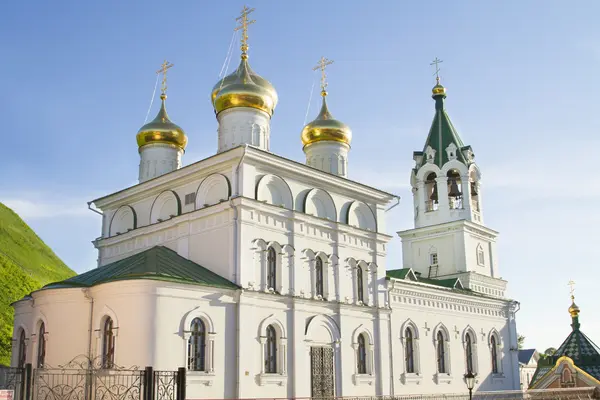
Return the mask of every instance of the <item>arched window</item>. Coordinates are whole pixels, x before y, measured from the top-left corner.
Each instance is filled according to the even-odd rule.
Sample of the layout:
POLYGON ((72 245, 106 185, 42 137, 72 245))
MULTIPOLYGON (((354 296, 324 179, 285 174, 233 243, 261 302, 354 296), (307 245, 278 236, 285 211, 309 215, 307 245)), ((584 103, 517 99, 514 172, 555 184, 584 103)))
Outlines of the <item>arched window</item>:
POLYGON ((357 297, 358 301, 365 303, 364 302, 364 290, 363 273, 362 269, 359 265, 357 268, 357 297))
POLYGON ((316 295, 319 296, 324 297, 324 290, 323 267, 323 263, 322 258, 318 257, 316 258, 315 273, 316 295))
POLYGON ((496 337, 492 336, 490 341, 491 347, 492 370, 492 373, 496 374, 499 372, 498 363, 497 344, 496 337))
POLYGON ((115 340, 113 332, 113 320, 108 316, 105 321, 103 326, 102 343, 102 367, 106 369, 110 369, 114 366, 115 346, 115 340))
POLYGON ((265 373, 277 373, 277 343, 276 332, 275 328, 271 325, 269 325, 266 330, 266 334, 265 359, 265 373))
POLYGON ((438 331, 437 336, 436 350, 437 362, 437 369, 438 373, 446 373, 445 346, 445 339, 443 333, 440 331, 438 331))
POLYGON ((360 334, 358 337, 357 361, 358 363, 357 370, 358 374, 367 374, 367 358, 365 340, 364 335, 360 334))
POLYGON ((267 288, 275 290, 276 288, 276 276, 277 272, 276 253, 274 247, 269 247, 267 253, 267 288))
POLYGON ((19 344, 18 361, 18 365, 16 365, 20 368, 24 368, 26 363, 26 355, 27 351, 26 340, 25 330, 21 329, 19 337, 19 344))
POLYGON ((37 361, 37 368, 42 368, 44 367, 45 359, 46 348, 45 331, 45 326, 44 322, 41 322, 38 334, 38 338, 37 361))
POLYGON ((410 328, 406 328, 405 335, 405 339, 406 343, 405 346, 406 368, 407 373, 415 373, 414 354, 414 350, 413 333, 410 328))
POLYGON ((194 318, 191 323, 191 328, 190 326, 191 334, 188 343, 188 369, 195 371, 206 371, 206 336, 207 338, 206 326, 200 318, 194 318))
POLYGON ((472 372, 470 373, 474 372, 473 365, 473 350, 471 334, 470 333, 466 333, 465 338, 465 351, 466 361, 467 373, 472 372))

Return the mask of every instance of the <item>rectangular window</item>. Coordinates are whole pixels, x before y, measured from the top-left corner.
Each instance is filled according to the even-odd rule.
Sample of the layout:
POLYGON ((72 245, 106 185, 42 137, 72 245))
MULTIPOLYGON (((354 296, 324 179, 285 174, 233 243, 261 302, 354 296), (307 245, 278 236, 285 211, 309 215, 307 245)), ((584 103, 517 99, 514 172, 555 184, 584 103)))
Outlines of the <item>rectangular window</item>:
POLYGON ((194 192, 185 195, 185 205, 194 204, 196 199, 196 193, 194 192))
POLYGON ((436 253, 431 253, 430 256, 430 264, 431 266, 438 265, 438 254, 436 253))

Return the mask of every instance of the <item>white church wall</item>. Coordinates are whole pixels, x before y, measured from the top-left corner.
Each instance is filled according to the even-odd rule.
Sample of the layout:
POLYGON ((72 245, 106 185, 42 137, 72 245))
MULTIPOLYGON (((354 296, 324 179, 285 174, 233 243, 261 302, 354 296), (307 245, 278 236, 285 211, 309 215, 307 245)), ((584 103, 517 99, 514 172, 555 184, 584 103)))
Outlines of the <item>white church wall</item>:
POLYGON ((428 277, 433 254, 437 254, 438 268, 438 276, 444 275, 456 272, 457 265, 460 260, 457 259, 462 252, 460 250, 462 242, 460 237, 451 233, 449 234, 443 234, 436 237, 426 237, 409 240, 403 240, 403 253, 404 259, 403 268, 412 268, 416 271, 421 272, 423 277, 428 277))
POLYGON ((419 386, 426 388, 427 392, 442 393, 451 393, 464 391, 465 384, 463 376, 466 372, 466 363, 464 341, 464 335, 467 329, 472 329, 475 346, 475 367, 478 377, 475 390, 491 390, 518 389, 518 367, 513 361, 510 341, 511 335, 505 302, 488 299, 478 301, 469 296, 462 296, 450 293, 445 295, 443 290, 419 289, 396 284, 391 293, 393 322, 392 348, 395 356, 394 361, 395 388, 397 394, 420 392, 419 386), (419 375, 406 376, 404 341, 402 339, 403 330, 409 324, 415 327, 417 338, 416 342, 419 371, 419 375), (449 371, 450 376, 444 375, 443 381, 437 383, 436 328, 444 327, 450 335, 447 346, 449 371), (492 332, 497 332, 502 341, 498 353, 501 358, 500 374, 492 375, 491 349, 489 339, 492 332))

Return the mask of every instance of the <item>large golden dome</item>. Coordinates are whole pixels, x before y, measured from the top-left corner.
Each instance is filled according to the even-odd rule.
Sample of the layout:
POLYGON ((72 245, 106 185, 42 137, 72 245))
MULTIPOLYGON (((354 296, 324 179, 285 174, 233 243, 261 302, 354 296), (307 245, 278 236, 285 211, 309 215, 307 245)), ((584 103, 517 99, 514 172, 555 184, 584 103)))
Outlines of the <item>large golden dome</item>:
POLYGON ((303 129, 301 135, 301 139, 304 146, 307 146, 313 143, 321 141, 331 141, 344 143, 350 145, 352 137, 352 132, 349 126, 338 120, 334 119, 328 109, 326 101, 327 92, 323 91, 322 93, 323 101, 321 109, 316 119, 307 124, 303 129))
POLYGON ((146 145, 154 143, 161 143, 175 146, 182 150, 184 150, 187 144, 187 138, 182 128, 170 121, 165 106, 166 95, 164 93, 161 97, 162 102, 161 107, 155 119, 141 127, 136 137, 139 148, 146 145))
POLYGON ((211 95, 211 99, 216 113, 235 107, 248 107, 261 110, 272 116, 278 101, 278 96, 274 88, 271 83, 254 72, 249 65, 246 54, 242 54, 242 58, 239 66, 236 71, 222 79, 213 88, 211 95))

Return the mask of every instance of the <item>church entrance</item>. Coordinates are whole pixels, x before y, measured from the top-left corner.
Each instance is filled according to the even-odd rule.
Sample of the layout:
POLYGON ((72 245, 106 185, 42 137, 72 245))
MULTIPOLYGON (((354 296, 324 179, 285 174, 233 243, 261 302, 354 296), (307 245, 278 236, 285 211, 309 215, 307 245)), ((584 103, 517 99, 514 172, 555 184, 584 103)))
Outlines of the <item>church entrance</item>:
POLYGON ((334 381, 334 352, 332 347, 315 347, 311 347, 311 396, 314 398, 332 398, 335 396, 334 381))

